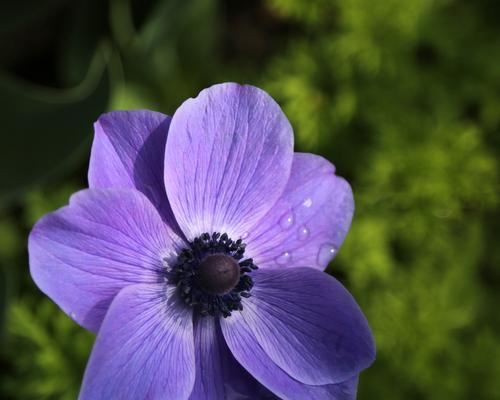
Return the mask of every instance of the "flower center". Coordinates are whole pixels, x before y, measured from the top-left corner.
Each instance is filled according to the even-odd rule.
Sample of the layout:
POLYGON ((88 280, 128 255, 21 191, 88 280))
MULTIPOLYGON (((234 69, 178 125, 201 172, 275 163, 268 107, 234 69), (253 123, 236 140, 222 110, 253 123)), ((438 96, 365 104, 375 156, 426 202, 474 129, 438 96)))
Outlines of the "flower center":
POLYGON ((200 287, 204 289, 207 293, 218 295, 221 295, 231 291, 239 281, 240 275, 240 268, 238 262, 232 257, 225 254, 210 254, 204 258, 199 265, 197 277, 200 287))
POLYGON ((179 293, 186 303, 198 310, 201 315, 207 315, 229 317, 232 311, 243 309, 242 297, 250 297, 250 291, 253 286, 253 279, 247 274, 258 268, 251 258, 245 258, 244 254, 246 245, 239 239, 235 241, 231 240, 228 235, 215 232, 212 235, 205 233, 194 239, 189 246, 181 251, 178 257, 177 262, 172 269, 168 271, 168 283, 175 284, 179 289, 179 293))

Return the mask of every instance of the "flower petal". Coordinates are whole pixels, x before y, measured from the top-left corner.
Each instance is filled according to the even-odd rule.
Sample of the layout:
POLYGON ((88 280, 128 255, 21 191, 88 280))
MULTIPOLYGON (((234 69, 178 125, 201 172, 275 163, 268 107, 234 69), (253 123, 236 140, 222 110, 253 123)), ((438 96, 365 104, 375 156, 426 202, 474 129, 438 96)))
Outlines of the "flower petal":
POLYGON ((375 349, 372 334, 365 318, 355 301, 346 289, 336 280, 327 274, 314 269, 297 267, 290 269, 265 269, 251 273, 255 284, 250 298, 244 300, 243 311, 221 322, 224 334, 233 353, 246 369, 250 369, 235 354, 228 335, 239 335, 243 329, 249 329, 253 336, 253 342, 257 342, 272 361, 295 380, 311 385, 320 385, 343 382, 355 376, 373 362, 375 355, 375 349))
POLYGON ((90 188, 134 188, 144 193, 160 212, 163 219, 175 230, 179 230, 171 209, 166 194, 163 179, 165 148, 171 117, 160 113, 146 110, 134 110, 132 111, 114 111, 102 115, 94 125, 95 135, 90 158, 88 178, 90 188))
POLYGON ((259 267, 282 265, 286 267, 308 266, 324 270, 341 245, 349 229, 354 209, 353 195, 350 186, 343 178, 336 176, 334 166, 320 156, 309 154, 295 153, 290 178, 283 194, 269 212, 250 230, 250 234, 246 240, 247 246, 247 253, 259 267))
POLYGON ((250 375, 233 357, 224 340, 217 320, 212 317, 194 317, 195 352, 196 358, 196 377, 193 390, 189 400, 208 400, 231 399, 245 400, 260 399, 274 399, 273 395, 250 375))
POLYGON ((189 240, 204 232, 226 232, 234 239, 241 236, 269 210, 281 194, 289 177, 293 154, 293 135, 291 126, 278 105, 268 94, 258 88, 233 84, 221 84, 202 91, 197 98, 186 100, 173 116, 166 147, 165 168, 165 186, 176 219, 189 240))
POLYGON ((69 205, 45 216, 34 227, 29 238, 30 273, 40 289, 55 301, 64 311, 85 328, 97 331, 111 301, 121 288, 133 283, 156 282, 162 277, 158 273, 164 268, 161 257, 166 257, 177 248, 178 244, 171 238, 171 233, 161 219, 158 213, 145 196, 134 189, 90 189, 79 192, 71 197, 69 205))
POLYGON ((184 305, 175 294, 175 287, 156 284, 143 284, 129 286, 121 291, 113 301, 100 329, 86 369, 79 399, 83 400, 134 399, 187 399, 193 387, 195 376, 195 363, 193 339, 192 310, 184 305))
POLYGON ((260 382, 282 399, 287 400, 301 400, 305 399, 316 400, 356 400, 358 377, 356 376, 338 384, 320 385, 308 385, 300 382, 292 378, 284 371, 276 365, 266 353, 256 339, 248 324, 244 323, 234 324, 227 323, 232 317, 221 324, 225 339, 235 358, 260 382))

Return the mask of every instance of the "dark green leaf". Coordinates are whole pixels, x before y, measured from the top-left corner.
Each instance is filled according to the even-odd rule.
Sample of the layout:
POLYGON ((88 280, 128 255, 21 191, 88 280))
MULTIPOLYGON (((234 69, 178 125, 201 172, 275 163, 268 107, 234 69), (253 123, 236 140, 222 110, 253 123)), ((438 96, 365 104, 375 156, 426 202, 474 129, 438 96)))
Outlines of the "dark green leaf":
POLYGON ((0 152, 0 201, 19 192, 33 184, 56 174, 63 172, 81 158, 81 150, 89 146, 92 130, 91 123, 105 110, 109 96, 109 80, 106 70, 107 51, 103 48, 96 53, 85 79, 76 87, 66 90, 56 90, 38 87, 0 75, 0 125, 2 130, 0 152))

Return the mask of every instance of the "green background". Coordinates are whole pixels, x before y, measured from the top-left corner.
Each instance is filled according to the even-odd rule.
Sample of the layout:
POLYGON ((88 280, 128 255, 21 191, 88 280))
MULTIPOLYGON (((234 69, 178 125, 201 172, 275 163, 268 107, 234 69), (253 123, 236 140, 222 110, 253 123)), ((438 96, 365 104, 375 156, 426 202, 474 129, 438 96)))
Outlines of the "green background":
POLYGON ((269 92, 280 103, 295 129, 297 149, 322 154, 336 164, 338 173, 351 181, 357 207, 352 226, 339 255, 327 270, 350 288, 366 314, 377 340, 377 362, 360 376, 359 399, 500 399, 500 209, 499 205, 500 119, 500 7, 498 1, 432 0, 330 0, 213 1, 209 0, 133 1, 128 0, 40 1, 2 1, 0 17, 0 399, 75 399, 94 336, 75 324, 35 287, 29 276, 26 245, 28 231, 41 215, 65 204, 71 193, 85 186, 93 120, 106 110, 148 108, 171 114, 182 101, 214 83, 228 81, 256 84, 269 92))

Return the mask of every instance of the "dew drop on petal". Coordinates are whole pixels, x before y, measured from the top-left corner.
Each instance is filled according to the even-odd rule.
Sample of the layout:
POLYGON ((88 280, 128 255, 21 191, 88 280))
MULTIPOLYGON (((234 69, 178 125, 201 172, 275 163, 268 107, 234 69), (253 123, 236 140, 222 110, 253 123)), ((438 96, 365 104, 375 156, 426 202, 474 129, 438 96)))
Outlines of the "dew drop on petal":
POLYGON ((302 226, 299 230, 299 238, 302 240, 304 240, 308 238, 310 233, 309 229, 305 226, 302 226))
POLYGON ((288 263, 292 260, 292 256, 290 252, 285 252, 283 253, 274 260, 280 265, 284 265, 288 263))
POLYGON ((75 320, 76 318, 76 314, 73 312, 70 313, 71 318, 75 320))
POLYGON ((280 226, 284 229, 289 229, 294 223, 294 216, 291 212, 286 214, 281 218, 280 222, 280 226))
POLYGON ((323 244, 320 248, 318 252, 317 259, 317 264, 322 267, 326 266, 331 260, 334 256, 336 251, 335 247, 331 244, 327 243, 328 244, 323 244))
POLYGON ((241 236, 241 239, 245 239, 248 238, 249 234, 246 230, 241 236))
POLYGON ((302 205, 307 208, 310 208, 312 206, 312 202, 313 203, 311 198, 307 198, 303 201, 302 205))

